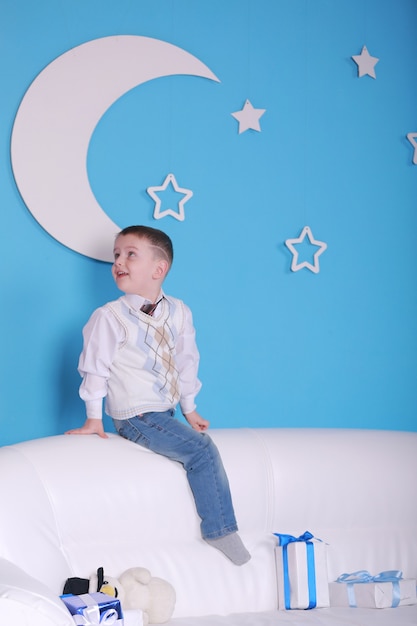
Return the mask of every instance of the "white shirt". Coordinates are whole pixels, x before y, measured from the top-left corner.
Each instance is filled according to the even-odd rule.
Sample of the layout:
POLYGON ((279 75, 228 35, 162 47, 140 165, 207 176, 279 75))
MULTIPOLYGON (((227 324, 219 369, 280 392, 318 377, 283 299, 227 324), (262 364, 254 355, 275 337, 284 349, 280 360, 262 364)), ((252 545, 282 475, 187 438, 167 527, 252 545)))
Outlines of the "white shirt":
MULTIPOLYGON (((84 345, 79 361, 78 370, 83 379, 80 388, 80 396, 85 403, 87 418, 102 419, 102 411, 103 399, 107 394, 107 381, 110 375, 110 367, 117 349, 125 341, 125 333, 124 329, 115 316, 105 307, 100 307, 94 311, 83 330, 84 345)), ((202 386, 198 378, 199 353, 195 341, 195 331, 190 309, 184 305, 185 316, 184 325, 184 332, 179 336, 176 347, 176 364, 180 374, 181 392, 180 404, 183 415, 189 413, 196 408, 195 398, 202 386)), ((139 310, 143 304, 150 302, 139 295, 125 294, 124 298, 128 301, 131 306, 139 310)), ((155 310, 156 317, 160 305, 155 310)), ((157 301, 163 296, 162 291, 157 301)))

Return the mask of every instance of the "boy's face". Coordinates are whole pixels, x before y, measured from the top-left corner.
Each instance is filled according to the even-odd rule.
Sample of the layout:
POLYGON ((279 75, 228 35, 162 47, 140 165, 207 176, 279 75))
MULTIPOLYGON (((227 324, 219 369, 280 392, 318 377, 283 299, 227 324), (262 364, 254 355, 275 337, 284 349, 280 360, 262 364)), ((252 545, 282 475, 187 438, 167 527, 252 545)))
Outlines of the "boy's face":
POLYGON ((118 288, 125 293, 139 295, 152 301, 158 296, 163 281, 167 271, 167 262, 156 254, 156 248, 150 244, 147 239, 131 234, 118 236, 115 242, 114 251, 114 263, 112 267, 112 273, 118 288))

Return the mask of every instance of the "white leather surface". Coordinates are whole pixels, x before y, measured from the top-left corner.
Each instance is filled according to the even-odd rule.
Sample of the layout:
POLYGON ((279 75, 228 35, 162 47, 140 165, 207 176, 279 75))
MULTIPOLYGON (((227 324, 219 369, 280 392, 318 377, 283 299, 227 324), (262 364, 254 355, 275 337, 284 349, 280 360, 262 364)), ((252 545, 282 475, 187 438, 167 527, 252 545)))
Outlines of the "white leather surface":
POLYGON ((373 573, 391 569, 402 569, 404 577, 417 578, 417 433, 383 431, 316 429, 296 431, 289 429, 274 429, 270 431, 257 431, 267 448, 274 484, 272 491, 277 495, 273 500, 273 527, 279 531, 298 535, 308 529, 328 544, 328 563, 329 577, 333 580, 343 572, 368 569, 373 573))
POLYGON ((41 624, 45 626, 52 624, 56 626, 73 626, 73 619, 57 595, 52 592, 48 587, 18 568, 15 564, 0 558, 0 626, 11 624, 17 626, 41 624), (9 621, 7 616, 14 616, 9 621))
MULTIPOLYGON (((63 626, 62 622, 56 621, 53 615, 49 616, 41 612, 36 610, 36 608, 28 606, 16 600, 4 598, 0 598, 0 624, 6 626, 63 626)), ((64 624, 67 626, 74 626, 74 623, 70 615, 71 622, 64 624)))
POLYGON ((59 594, 67 576, 88 577, 101 565, 109 575, 117 576, 130 566, 146 566, 154 575, 170 580, 177 592, 177 602, 174 618, 275 611, 277 602, 273 531, 296 534, 309 530, 328 543, 328 570, 332 580, 346 570, 369 569, 373 574, 385 569, 403 569, 404 576, 417 578, 417 504, 415 481, 417 473, 417 433, 313 429, 231 429, 210 432, 221 452, 229 477, 241 535, 254 558, 240 569, 201 540, 197 515, 183 468, 115 435, 106 440, 93 436, 60 436, 27 442, 0 449, 0 555, 12 561, 59 594))
POLYGON ((360 609, 338 608, 326 608, 303 611, 278 611, 238 614, 225 616, 211 615, 198 618, 183 618, 173 619, 166 623, 166 626, 281 626, 287 624, 294 626, 415 626, 417 622, 417 606, 408 606, 395 609, 360 609))

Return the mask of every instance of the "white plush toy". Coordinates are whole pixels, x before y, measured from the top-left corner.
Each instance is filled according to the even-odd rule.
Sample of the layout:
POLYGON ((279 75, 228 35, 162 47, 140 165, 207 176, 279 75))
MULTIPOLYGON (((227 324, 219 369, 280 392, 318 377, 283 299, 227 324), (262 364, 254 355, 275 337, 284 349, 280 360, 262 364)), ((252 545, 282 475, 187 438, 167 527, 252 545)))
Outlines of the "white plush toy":
POLYGON ((121 601, 122 607, 126 609, 142 609, 144 616, 144 626, 151 624, 158 624, 167 622, 173 614, 176 600, 175 590, 170 583, 160 578, 151 576, 150 571, 142 567, 135 567, 125 571, 118 579, 123 590, 124 599, 121 601))

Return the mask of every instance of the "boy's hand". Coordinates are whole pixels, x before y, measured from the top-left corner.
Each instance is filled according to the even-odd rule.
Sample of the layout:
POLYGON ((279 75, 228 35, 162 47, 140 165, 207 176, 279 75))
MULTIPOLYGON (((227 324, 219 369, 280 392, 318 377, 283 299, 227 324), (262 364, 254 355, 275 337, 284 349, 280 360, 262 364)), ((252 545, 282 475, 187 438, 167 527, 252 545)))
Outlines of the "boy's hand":
POLYGON ((204 431, 208 429, 209 425, 209 421, 201 417, 195 410, 191 412, 184 415, 184 416, 192 428, 198 431, 204 431))
POLYGON ((84 434, 82 435, 96 434, 103 438, 108 438, 108 435, 104 431, 102 420, 98 419, 92 419, 90 418, 85 421, 84 425, 80 428, 69 430, 64 434, 84 434))

